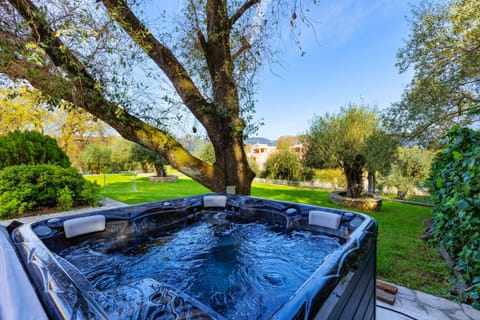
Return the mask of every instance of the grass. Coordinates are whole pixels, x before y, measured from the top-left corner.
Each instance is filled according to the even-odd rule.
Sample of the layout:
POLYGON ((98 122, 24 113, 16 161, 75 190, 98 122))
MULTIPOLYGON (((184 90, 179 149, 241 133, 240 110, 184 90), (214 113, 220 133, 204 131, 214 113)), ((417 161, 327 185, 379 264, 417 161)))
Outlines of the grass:
MULTIPOLYGON (((431 196, 411 195, 406 195, 404 200, 409 201, 419 202, 422 203, 431 204, 432 202, 431 196)), ((396 199, 396 194, 382 194, 381 196, 384 198, 392 199, 396 199)))
MULTIPOLYGON (((448 279, 451 275, 450 271, 441 257, 436 245, 427 243, 420 238, 424 231, 424 220, 431 217, 431 208, 417 206, 391 201, 383 201, 381 212, 364 212, 376 219, 379 225, 379 230, 377 248, 377 277, 384 280, 413 289, 441 296, 447 296, 448 279)), ((189 178, 180 178, 177 183, 150 183, 146 177, 135 177, 131 175, 107 175, 103 194, 107 197, 130 204, 182 197, 211 192, 189 178)), ((252 188, 252 196, 292 202, 306 203, 316 205, 337 208, 341 208, 329 202, 329 193, 321 190, 259 183, 253 183, 252 188)), ((104 188, 104 176, 86 176, 89 181, 96 181, 104 188)))

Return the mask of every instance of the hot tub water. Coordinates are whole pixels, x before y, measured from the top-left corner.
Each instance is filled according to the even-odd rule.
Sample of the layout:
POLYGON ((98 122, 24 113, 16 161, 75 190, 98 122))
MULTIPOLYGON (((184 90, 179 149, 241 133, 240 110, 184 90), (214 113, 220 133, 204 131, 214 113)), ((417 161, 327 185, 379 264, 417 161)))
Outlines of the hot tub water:
POLYGON ((252 223, 243 224, 226 221, 214 223, 207 221, 200 221, 184 228, 155 237, 131 246, 111 250, 105 242, 94 238, 65 249, 59 254, 76 266, 95 287, 100 290, 114 289, 145 278, 152 278, 157 281, 174 287, 197 299, 229 319, 251 319, 266 318, 287 301, 290 297, 322 263, 327 255, 341 246, 338 239, 312 233, 308 231, 294 231, 287 234, 264 224, 252 223))

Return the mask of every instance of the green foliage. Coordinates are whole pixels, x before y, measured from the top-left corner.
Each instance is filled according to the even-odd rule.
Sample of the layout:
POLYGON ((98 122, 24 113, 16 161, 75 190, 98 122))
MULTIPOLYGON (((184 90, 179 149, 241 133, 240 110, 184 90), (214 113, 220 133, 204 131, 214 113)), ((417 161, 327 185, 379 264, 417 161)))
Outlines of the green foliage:
POLYGON ((296 136, 282 136, 277 139, 277 143, 276 146, 277 150, 287 150, 297 144, 298 144, 298 137, 296 136))
POLYGON ((432 152, 420 149, 417 145, 411 148, 399 148, 391 166, 390 173, 385 177, 381 178, 381 183, 388 187, 395 187, 398 191, 397 195, 399 199, 403 199, 410 190, 417 185, 425 183, 425 182, 429 175, 430 166, 433 158, 432 152))
POLYGON ((111 159, 111 151, 109 148, 95 144, 89 144, 82 153, 82 161, 85 169, 89 170, 95 173, 106 172, 110 169, 112 164, 111 159))
POLYGON ((134 159, 135 155, 134 154, 134 149, 136 144, 130 141, 121 138, 116 140, 110 148, 111 150, 111 167, 113 171, 132 171, 136 164, 134 159))
POLYGON ((346 185, 346 179, 342 169, 316 169, 314 172, 314 178, 315 178, 322 182, 326 182, 331 183, 337 186, 341 186, 345 187, 346 185))
POLYGON ((366 169, 370 172, 377 172, 383 175, 387 175, 391 168, 392 162, 394 162, 396 158, 396 154, 398 143, 398 139, 394 136, 386 133, 380 130, 376 130, 372 135, 368 137, 364 148, 366 163, 366 169))
POLYGON ((456 123, 465 125, 479 120, 478 102, 480 98, 480 83, 478 79, 480 75, 480 30, 478 23, 480 16, 480 0, 454 0, 450 1, 423 2, 412 10, 410 39, 408 39, 404 47, 399 50, 397 58, 397 64, 403 73, 413 68, 414 74, 411 82, 407 87, 400 102, 393 104, 385 116, 387 126, 395 132, 408 137, 412 137, 426 146, 435 147, 451 126, 456 123))
POLYGON ((284 150, 272 154, 269 156, 264 165, 264 171, 261 176, 272 179, 281 179, 290 181, 295 180, 299 180, 301 177, 301 164, 296 155, 286 150, 284 150))
POLYGON ((145 171, 149 165, 153 165, 155 168, 157 176, 165 176, 166 172, 164 166, 168 164, 166 160, 158 154, 138 144, 134 144, 132 151, 132 160, 139 163, 145 171))
POLYGON ((449 142, 445 150, 437 155, 433 163, 429 180, 430 191, 435 205, 433 213, 433 222, 436 237, 455 261, 467 284, 471 289, 468 293, 475 301, 476 307, 480 308, 480 132, 466 128, 454 127, 448 134, 449 142))
POLYGON ((62 211, 65 211, 72 208, 73 206, 73 193, 67 186, 62 189, 58 191, 57 204, 57 208, 62 211))
POLYGON ((64 168, 53 165, 21 165, 7 167, 0 171, 0 216, 11 216, 23 213, 28 210, 34 210, 40 207, 53 207, 58 206, 65 209, 74 205, 87 204, 93 204, 97 202, 100 189, 98 185, 94 185, 84 179, 82 175, 73 168, 64 168))
POLYGON ((358 106, 354 104, 350 104, 346 108, 342 108, 341 113, 337 115, 314 118, 307 133, 304 137, 304 141, 306 148, 306 152, 304 161, 307 166, 318 168, 337 168, 342 167, 346 176, 347 182, 347 196, 355 198, 360 196, 362 192, 362 176, 366 163, 366 147, 368 139, 378 130, 379 123, 375 112, 367 106, 358 106))
POLYGON ((53 164, 66 168, 70 166, 70 162, 68 157, 62 149, 58 145, 55 139, 35 131, 20 131, 13 131, 0 136, 0 169, 10 166, 25 164, 31 165, 40 164, 53 164))

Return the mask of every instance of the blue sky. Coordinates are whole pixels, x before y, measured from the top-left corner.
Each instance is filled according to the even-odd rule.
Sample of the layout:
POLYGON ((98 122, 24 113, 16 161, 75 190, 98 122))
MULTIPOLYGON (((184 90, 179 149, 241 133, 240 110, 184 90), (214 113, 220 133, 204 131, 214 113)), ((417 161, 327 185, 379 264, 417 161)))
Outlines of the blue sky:
POLYGON ((257 98, 256 119, 263 119, 264 124, 255 136, 276 139, 283 135, 297 135, 305 132, 309 125, 309 121, 316 115, 323 115, 327 113, 338 113, 341 107, 351 102, 373 105, 381 109, 388 107, 391 103, 399 100, 405 87, 410 81, 411 73, 400 74, 395 64, 397 51, 402 47, 410 32, 406 17, 410 16, 411 4, 416 5, 419 1, 389 0, 353 0, 331 1, 323 0, 310 12, 315 22, 316 38, 312 32, 303 32, 302 45, 306 54, 302 57, 298 48, 285 45, 285 52, 282 66, 273 66, 276 76, 269 70, 264 70, 261 75, 257 98))

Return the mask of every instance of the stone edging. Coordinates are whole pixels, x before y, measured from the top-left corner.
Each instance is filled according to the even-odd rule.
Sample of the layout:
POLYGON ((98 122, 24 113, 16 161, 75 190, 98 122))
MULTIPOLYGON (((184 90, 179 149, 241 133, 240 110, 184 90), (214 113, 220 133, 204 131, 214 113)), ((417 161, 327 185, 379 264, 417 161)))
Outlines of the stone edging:
POLYGON ((348 207, 362 210, 373 211, 380 211, 382 204, 382 198, 378 197, 374 195, 368 194, 369 198, 351 198, 340 195, 345 191, 335 191, 330 193, 330 201, 335 204, 348 207))
POLYGON ((158 176, 151 176, 148 178, 150 182, 177 182, 178 180, 178 176, 174 175, 169 175, 171 176, 166 176, 162 177, 158 176))

